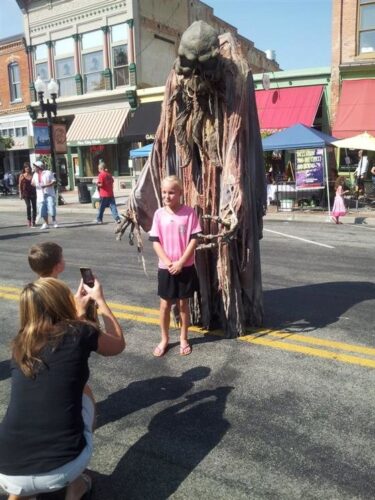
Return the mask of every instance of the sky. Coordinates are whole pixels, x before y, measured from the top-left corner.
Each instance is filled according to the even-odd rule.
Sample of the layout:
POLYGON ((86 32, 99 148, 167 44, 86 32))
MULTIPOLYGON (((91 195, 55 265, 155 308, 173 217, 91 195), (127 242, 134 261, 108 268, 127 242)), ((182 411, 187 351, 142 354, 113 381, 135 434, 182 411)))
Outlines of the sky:
MULTIPOLYGON (((331 58, 331 18, 332 4, 331 0, 202 0, 208 5, 214 8, 215 15, 236 27, 241 35, 253 41, 256 48, 262 50, 273 49, 276 53, 276 59, 282 69, 287 70, 330 66, 331 58)), ((0 0, 1 4, 0 23, 0 39, 9 36, 21 33, 23 29, 22 16, 15 0, 0 0)))

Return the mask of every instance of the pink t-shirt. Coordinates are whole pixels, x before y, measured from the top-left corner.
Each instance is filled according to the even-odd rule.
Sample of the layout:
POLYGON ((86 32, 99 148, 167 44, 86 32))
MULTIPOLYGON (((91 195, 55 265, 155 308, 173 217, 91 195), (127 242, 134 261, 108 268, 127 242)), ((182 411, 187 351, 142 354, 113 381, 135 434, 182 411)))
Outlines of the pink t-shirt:
MULTIPOLYGON (((187 247, 191 239, 191 236, 201 232, 200 224, 197 216, 194 210, 190 207, 182 205, 177 213, 170 213, 164 207, 157 210, 154 215, 152 227, 150 233, 150 241, 159 241, 164 251, 171 261, 174 262, 180 259, 187 247)), ((194 253, 186 263, 184 267, 190 266, 194 264, 194 253)), ((167 266, 159 259, 158 267, 167 270, 167 266)))

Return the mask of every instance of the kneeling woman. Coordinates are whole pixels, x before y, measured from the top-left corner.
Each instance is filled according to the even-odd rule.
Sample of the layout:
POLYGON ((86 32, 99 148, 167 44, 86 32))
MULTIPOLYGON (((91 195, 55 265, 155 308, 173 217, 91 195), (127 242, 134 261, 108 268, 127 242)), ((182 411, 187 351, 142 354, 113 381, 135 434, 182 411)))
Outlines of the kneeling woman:
POLYGON ((90 478, 82 473, 88 465, 93 449, 92 437, 95 409, 94 401, 87 383, 89 376, 88 359, 92 351, 105 356, 116 355, 124 350, 125 344, 122 330, 106 303, 100 283, 96 279, 93 289, 81 283, 75 297, 63 282, 52 278, 45 278, 25 286, 20 297, 20 330, 13 342, 12 361, 11 365, 12 381, 10 403, 3 421, 0 425, 0 485, 9 493, 9 500, 34 497, 37 493, 52 492, 67 487, 65 499, 70 500, 89 498, 90 478), (104 331, 100 331, 96 325, 80 319, 84 315, 89 298, 97 302, 104 324, 104 331))

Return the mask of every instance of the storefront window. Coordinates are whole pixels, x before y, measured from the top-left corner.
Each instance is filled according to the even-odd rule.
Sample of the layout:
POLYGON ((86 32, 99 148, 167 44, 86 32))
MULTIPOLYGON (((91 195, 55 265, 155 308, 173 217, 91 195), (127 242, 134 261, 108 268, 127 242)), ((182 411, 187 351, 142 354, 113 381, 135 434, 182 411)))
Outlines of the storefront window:
POLYGON ((128 54, 127 39, 128 41, 128 26, 125 22, 111 27, 111 36, 112 58, 112 69, 114 77, 114 83, 115 87, 124 86, 129 84, 128 54))
POLYGON ((375 52, 375 0, 360 0, 359 23, 359 53, 363 54, 371 52, 375 52))
POLYGON ((131 148, 131 144, 129 143, 120 143, 118 146, 118 151, 119 171, 119 175, 123 175, 122 176, 131 174, 129 167, 129 152, 131 148))

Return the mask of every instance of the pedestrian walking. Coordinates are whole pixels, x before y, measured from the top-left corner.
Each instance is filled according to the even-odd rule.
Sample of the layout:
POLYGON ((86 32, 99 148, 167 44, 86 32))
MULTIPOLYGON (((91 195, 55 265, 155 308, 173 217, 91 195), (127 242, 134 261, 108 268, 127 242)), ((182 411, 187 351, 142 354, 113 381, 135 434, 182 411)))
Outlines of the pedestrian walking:
POLYGON ((51 216, 53 227, 57 228, 58 224, 56 220, 56 195, 54 185, 55 187, 56 180, 54 174, 50 171, 45 169, 44 161, 38 160, 33 163, 36 170, 33 176, 32 183, 35 186, 37 195, 38 217, 43 219, 44 223, 42 224, 41 229, 44 230, 49 228, 49 220, 48 216, 51 216))
POLYGON ((358 165, 354 173, 356 180, 356 189, 358 195, 364 195, 364 181, 366 177, 369 164, 369 162, 366 150, 359 150, 358 154, 359 158, 358 165))
POLYGON ((371 169, 372 181, 372 193, 375 194, 375 165, 373 165, 371 169))
POLYGON ((116 223, 120 223, 121 219, 118 212, 114 196, 113 187, 114 181, 113 177, 106 167, 105 162, 100 162, 98 167, 99 173, 97 181, 97 185, 99 190, 100 199, 100 203, 96 220, 95 222, 98 224, 103 224, 103 217, 105 209, 109 207, 111 211, 113 217, 116 223))
POLYGON ((198 218, 193 208, 183 205, 180 200, 182 190, 180 182, 177 176, 170 176, 163 179, 161 187, 164 206, 155 212, 149 240, 153 242, 153 248, 159 259, 158 268, 158 294, 160 298, 160 316, 161 340, 152 353, 157 357, 163 356, 168 351, 170 317, 171 307, 175 301, 179 308, 181 326, 180 339, 180 355, 191 355, 192 348, 188 341, 189 311, 189 299, 198 289, 198 279, 194 263, 198 234, 201 230, 198 218))
POLYGON ((340 216, 345 216, 347 212, 344 201, 343 195, 349 192, 344 190, 345 182, 345 177, 339 176, 336 181, 335 185, 336 191, 334 202, 332 209, 332 220, 337 224, 343 224, 339 220, 340 216))
POLYGON ((6 171, 3 176, 3 182, 4 194, 6 195, 11 194, 11 192, 9 182, 9 177, 10 173, 7 171, 6 171))
POLYGON ((25 162, 21 173, 19 179, 19 193, 20 199, 24 199, 26 206, 28 226, 31 227, 36 227, 36 217, 37 213, 36 206, 36 188, 32 185, 32 181, 33 177, 32 170, 29 162, 25 162))

